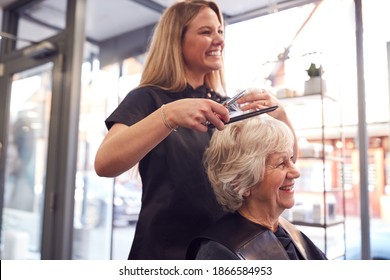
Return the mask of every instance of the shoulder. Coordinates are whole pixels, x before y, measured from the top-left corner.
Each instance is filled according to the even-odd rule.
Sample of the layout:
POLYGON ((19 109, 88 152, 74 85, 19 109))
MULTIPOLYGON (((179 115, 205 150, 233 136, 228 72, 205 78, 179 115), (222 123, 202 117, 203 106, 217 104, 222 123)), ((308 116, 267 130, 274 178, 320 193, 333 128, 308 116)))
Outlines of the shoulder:
POLYGON ((193 239, 188 248, 188 258, 192 259, 196 256, 198 251, 202 246, 205 241, 213 241, 214 243, 218 243, 233 254, 240 248, 246 244, 250 240, 254 237, 264 232, 264 228, 260 226, 250 222, 243 218, 240 214, 236 213, 228 213, 210 227, 205 230, 202 234, 193 239), (230 234, 225 234, 228 232, 230 234))
POLYGON ((122 102, 127 105, 137 103, 138 107, 139 103, 152 105, 153 104, 159 107, 163 104, 171 102, 181 98, 183 98, 183 96, 177 92, 174 92, 160 88, 156 86, 142 86, 136 88, 132 90, 127 94, 122 102))
POLYGON ((168 91, 155 86, 141 86, 136 88, 135 88, 128 92, 128 93, 126 96, 126 97, 131 96, 152 96, 156 94, 166 94, 170 92, 168 91))
POLYGON ((200 245, 197 253, 195 257, 196 260, 239 260, 239 257, 229 249, 223 245, 217 242, 210 240, 203 240, 200 245))
POLYGON ((126 108, 130 108, 135 111, 140 110, 147 113, 151 113, 150 109, 153 111, 158 108, 163 104, 171 102, 175 100, 176 95, 172 92, 165 90, 155 86, 141 86, 143 87, 138 87, 130 91, 125 97, 119 106, 125 107, 126 108))
POLYGON ((163 104, 169 102, 171 100, 164 90, 156 87, 148 86, 136 88, 130 91, 106 120, 105 122, 108 129, 110 129, 114 123, 121 123, 125 124, 129 126, 139 121, 147 116, 157 109, 163 104))

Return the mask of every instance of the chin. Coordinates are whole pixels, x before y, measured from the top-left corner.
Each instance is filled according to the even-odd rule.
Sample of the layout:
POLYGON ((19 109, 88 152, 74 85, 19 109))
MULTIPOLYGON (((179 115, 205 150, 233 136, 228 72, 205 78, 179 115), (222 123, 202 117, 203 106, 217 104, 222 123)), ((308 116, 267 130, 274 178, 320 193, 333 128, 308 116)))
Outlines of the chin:
POLYGON ((285 209, 289 209, 293 208, 295 204, 295 200, 293 200, 288 202, 284 205, 285 207, 285 209))
POLYGON ((214 63, 210 65, 208 65, 208 68, 213 71, 219 70, 221 69, 223 65, 221 61, 220 63, 214 63))
POLYGON ((292 209, 293 208, 295 204, 292 204, 287 207, 285 208, 288 209, 292 209))

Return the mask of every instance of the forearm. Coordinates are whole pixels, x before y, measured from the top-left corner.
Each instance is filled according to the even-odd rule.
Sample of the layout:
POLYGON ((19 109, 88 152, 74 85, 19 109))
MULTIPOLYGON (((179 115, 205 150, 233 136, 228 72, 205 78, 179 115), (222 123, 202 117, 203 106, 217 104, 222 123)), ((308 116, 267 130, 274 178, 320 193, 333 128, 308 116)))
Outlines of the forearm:
POLYGON ((292 124, 285 111, 283 109, 283 113, 278 115, 277 119, 278 119, 286 124, 291 130, 294 137, 294 141, 293 154, 294 152, 293 160, 294 164, 296 162, 298 150, 298 142, 293 125, 292 124))
POLYGON ((172 132, 165 126, 161 116, 160 108, 147 117, 130 127, 122 124, 115 124, 110 130, 98 150, 95 159, 95 171, 99 176, 108 177, 114 177, 119 175, 128 170, 138 163, 141 159, 172 132))

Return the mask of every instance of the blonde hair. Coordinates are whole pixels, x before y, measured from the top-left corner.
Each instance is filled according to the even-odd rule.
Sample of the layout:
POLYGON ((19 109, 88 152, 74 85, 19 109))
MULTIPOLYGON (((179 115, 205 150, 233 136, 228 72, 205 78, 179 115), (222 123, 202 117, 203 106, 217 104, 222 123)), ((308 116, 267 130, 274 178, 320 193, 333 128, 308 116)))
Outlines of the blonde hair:
MULTIPOLYGON (((202 9, 206 7, 211 8, 216 14, 221 24, 223 25, 223 17, 217 4, 211 1, 197 0, 178 2, 166 9, 155 28, 153 36, 150 44, 148 53, 141 79, 140 86, 156 86, 163 89, 173 91, 179 91, 184 90, 187 85, 187 80, 185 76, 185 66, 182 49, 182 42, 188 26, 198 13, 202 9)), ((225 85, 223 69, 211 72, 206 75, 205 82, 206 86, 218 92, 222 89, 225 93, 225 85)))
POLYGON ((206 150, 204 156, 204 164, 214 192, 219 203, 225 210, 233 212, 239 209, 242 205, 244 199, 243 195, 255 185, 263 180, 265 171, 266 161, 270 155, 276 152, 281 152, 293 150, 294 141, 294 137, 289 127, 282 122, 269 116, 264 115, 228 125, 221 131, 215 131, 211 139, 209 147, 206 150))

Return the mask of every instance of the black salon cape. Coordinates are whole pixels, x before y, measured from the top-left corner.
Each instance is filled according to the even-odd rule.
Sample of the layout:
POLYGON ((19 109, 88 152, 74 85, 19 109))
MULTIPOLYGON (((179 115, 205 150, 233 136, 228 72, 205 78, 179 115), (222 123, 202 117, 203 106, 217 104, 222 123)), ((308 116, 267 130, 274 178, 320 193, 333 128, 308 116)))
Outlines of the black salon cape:
MULTIPOLYGON (((151 259, 157 260, 162 259, 185 259, 186 249, 191 239, 222 216, 224 212, 218 204, 213 193, 204 170, 202 159, 205 148, 209 143, 212 131, 204 133, 185 128, 179 127, 177 132, 173 132, 142 159, 139 164, 139 169, 143 187, 142 200, 142 205, 131 250, 128 258, 144 260, 151 259)), ((210 98, 218 102, 226 99, 202 86, 195 90, 189 86, 182 92, 170 92, 154 87, 146 87, 135 89, 128 94, 118 107, 106 120, 106 125, 109 130, 114 123, 122 123, 129 126, 136 123, 167 103, 184 98, 210 98)), ((130 140, 128 145, 132 144, 130 140)))
MULTIPOLYGON (((260 225, 247 220, 238 213, 229 213, 193 240, 189 246, 186 259, 211 260, 289 260, 294 259, 323 260, 327 259, 324 253, 305 235, 285 220, 283 220, 284 227, 288 228, 293 234, 293 251, 294 258, 290 257, 292 254, 285 249, 280 241, 282 240, 268 229, 260 225)), ((284 235, 288 234, 280 223, 278 231, 284 235)))

